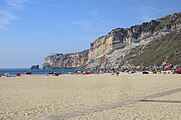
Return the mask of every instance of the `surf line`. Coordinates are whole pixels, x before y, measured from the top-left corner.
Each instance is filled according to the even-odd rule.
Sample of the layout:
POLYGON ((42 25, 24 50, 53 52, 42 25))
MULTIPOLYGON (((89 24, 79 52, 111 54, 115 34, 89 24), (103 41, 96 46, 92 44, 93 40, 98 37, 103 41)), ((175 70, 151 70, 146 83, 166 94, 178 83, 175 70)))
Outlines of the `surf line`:
POLYGON ((92 113, 96 112, 105 111, 103 110, 113 109, 115 108, 124 106, 130 104, 143 101, 149 99, 156 98, 164 96, 173 94, 181 91, 181 88, 176 88, 178 89, 174 89, 158 93, 151 95, 146 96, 132 99, 125 100, 110 104, 105 104, 97 106, 92 107, 90 108, 86 108, 79 111, 77 111, 69 112, 58 115, 53 115, 46 118, 40 119, 41 120, 63 120, 69 118, 76 117, 92 113))

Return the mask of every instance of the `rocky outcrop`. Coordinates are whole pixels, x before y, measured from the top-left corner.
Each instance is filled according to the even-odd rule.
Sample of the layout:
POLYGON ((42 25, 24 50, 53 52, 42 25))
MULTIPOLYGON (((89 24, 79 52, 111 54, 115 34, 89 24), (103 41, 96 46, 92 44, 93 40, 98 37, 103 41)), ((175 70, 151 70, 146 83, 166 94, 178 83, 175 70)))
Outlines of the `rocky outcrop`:
POLYGON ((82 52, 78 53, 66 54, 65 55, 61 54, 57 54, 48 56, 45 60, 45 62, 43 66, 45 68, 59 68, 66 67, 70 68, 77 67, 92 68, 90 69, 97 68, 113 68, 118 67, 121 65, 131 62, 127 59, 136 56, 143 52, 145 46, 151 41, 167 34, 173 31, 181 28, 181 13, 174 13, 173 15, 169 15, 163 18, 162 18, 155 20, 151 20, 150 22, 146 22, 140 25, 136 25, 126 29, 122 28, 113 29, 111 32, 106 35, 99 38, 94 42, 90 44, 90 47, 82 56, 82 52), (136 52, 132 51, 135 50, 136 52))
POLYGON ((30 67, 32 68, 30 69, 39 69, 39 65, 34 65, 30 67))

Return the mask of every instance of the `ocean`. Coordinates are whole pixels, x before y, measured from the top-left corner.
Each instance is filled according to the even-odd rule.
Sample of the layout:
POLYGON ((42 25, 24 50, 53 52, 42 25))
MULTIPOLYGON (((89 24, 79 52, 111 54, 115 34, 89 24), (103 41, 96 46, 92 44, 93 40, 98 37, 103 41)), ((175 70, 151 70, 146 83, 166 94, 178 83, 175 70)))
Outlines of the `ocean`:
POLYGON ((63 74, 67 74, 67 73, 71 72, 71 73, 76 71, 78 69, 54 69, 50 70, 40 69, 33 69, 19 68, 13 68, 9 69, 11 68, 8 68, 4 69, 0 69, 0 75, 3 75, 5 73, 9 73, 13 75, 14 74, 18 73, 23 74, 28 71, 31 71, 33 75, 34 74, 48 74, 46 73, 54 72, 63 74))

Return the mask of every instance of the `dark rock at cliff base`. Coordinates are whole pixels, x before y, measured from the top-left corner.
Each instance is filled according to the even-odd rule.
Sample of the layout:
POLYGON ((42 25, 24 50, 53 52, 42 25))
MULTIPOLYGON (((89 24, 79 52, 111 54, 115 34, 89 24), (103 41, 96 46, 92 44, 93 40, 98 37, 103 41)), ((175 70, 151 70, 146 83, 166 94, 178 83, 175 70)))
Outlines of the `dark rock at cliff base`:
POLYGON ((39 69, 39 65, 34 65, 30 68, 33 69, 39 69))

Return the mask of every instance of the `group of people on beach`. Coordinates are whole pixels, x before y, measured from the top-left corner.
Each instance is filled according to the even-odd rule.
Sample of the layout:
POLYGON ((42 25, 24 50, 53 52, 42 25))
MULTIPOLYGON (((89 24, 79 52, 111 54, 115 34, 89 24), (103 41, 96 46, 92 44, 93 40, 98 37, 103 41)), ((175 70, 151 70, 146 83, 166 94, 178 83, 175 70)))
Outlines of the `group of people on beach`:
MULTIPOLYGON (((147 67, 139 66, 131 68, 130 67, 118 69, 119 68, 115 69, 110 69, 94 70, 90 71, 76 70, 75 72, 71 73, 66 73, 69 74, 80 74, 87 75, 94 74, 98 74, 111 73, 113 75, 117 75, 117 77, 120 73, 121 72, 126 73, 133 74, 137 72, 142 72, 142 74, 150 74, 148 73, 157 74, 181 74, 181 66, 177 65, 166 64, 160 67, 156 66, 151 66, 147 67)), ((1 78, 1 76, 12 77, 19 77, 22 75, 19 73, 13 74, 7 73, 2 74, 4 75, 0 75, 1 78)), ((61 75, 61 73, 53 72, 49 72, 51 73, 47 73, 47 76, 51 75, 52 76, 57 76, 61 75)), ((30 71, 28 71, 23 74, 27 75, 31 75, 33 73, 30 71)))
MULTIPOLYGON (((2 75, 0 75, 1 78, 1 76, 12 77, 21 77, 21 75, 18 71, 16 74, 5 73, 2 75)), ((31 75, 33 73, 30 71, 28 71, 23 74, 27 75, 31 75)))

